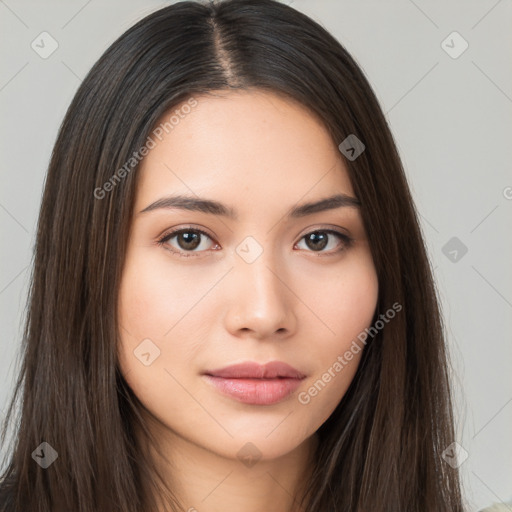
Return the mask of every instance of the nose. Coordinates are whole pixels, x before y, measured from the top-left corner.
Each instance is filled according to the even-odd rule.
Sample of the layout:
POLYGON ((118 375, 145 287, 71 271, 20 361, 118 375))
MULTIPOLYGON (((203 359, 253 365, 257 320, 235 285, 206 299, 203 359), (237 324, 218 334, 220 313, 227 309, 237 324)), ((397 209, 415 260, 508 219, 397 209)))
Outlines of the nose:
POLYGON ((290 336, 296 329, 297 319, 295 311, 296 298, 291 290, 290 275, 281 263, 277 264, 271 257, 270 251, 264 251, 256 260, 250 263, 236 256, 235 261, 235 267, 231 273, 228 290, 226 295, 229 305, 225 320, 226 329, 235 336, 243 335, 258 339, 283 338, 290 336))

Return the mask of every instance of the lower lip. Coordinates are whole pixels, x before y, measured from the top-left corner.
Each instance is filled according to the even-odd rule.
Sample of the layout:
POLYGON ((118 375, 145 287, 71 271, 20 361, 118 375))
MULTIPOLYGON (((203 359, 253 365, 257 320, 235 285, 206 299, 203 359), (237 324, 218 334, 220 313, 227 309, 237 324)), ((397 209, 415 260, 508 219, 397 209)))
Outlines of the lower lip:
POLYGON ((296 390, 301 383, 301 379, 293 378, 258 379, 236 378, 225 378, 206 375, 206 379, 224 394, 231 397, 240 402, 253 405, 269 405, 277 403, 283 400, 296 390))

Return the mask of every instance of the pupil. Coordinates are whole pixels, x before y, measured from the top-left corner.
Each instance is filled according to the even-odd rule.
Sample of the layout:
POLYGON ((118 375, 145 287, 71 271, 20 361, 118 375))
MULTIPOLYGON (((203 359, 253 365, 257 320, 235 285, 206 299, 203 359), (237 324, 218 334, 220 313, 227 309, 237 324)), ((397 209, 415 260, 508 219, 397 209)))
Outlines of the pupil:
POLYGON ((180 233, 178 236, 178 242, 181 248, 187 250, 191 250, 196 248, 199 244, 199 234, 197 233, 185 232, 187 233, 180 233), (184 243, 180 242, 184 239, 184 243))
POLYGON ((327 234, 319 232, 320 233, 311 233, 306 239, 306 243, 310 249, 320 250, 326 247, 328 239, 327 234))

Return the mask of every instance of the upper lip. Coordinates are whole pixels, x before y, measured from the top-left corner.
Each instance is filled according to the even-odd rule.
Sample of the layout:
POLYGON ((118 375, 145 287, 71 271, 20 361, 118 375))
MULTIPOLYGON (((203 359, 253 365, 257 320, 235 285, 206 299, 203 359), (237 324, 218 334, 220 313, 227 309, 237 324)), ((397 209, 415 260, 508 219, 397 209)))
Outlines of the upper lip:
POLYGON ((225 378, 251 378, 258 379, 289 378, 302 379, 306 376, 293 367, 284 362, 276 361, 272 361, 262 365, 256 362, 247 362, 231 365, 220 369, 210 370, 205 373, 206 375, 225 378))

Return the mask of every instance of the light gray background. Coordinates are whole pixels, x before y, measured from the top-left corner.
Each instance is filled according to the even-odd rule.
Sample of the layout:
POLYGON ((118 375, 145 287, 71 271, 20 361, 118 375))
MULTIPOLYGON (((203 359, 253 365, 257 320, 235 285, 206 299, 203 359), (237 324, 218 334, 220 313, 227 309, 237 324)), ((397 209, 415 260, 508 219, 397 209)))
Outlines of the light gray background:
MULTIPOLYGON (((511 0, 450 1, 286 0, 289 4, 316 19, 340 40, 364 69, 379 98, 396 137, 419 212, 442 300, 454 367, 454 383, 457 396, 458 441, 469 456, 461 466, 469 510, 477 510, 494 502, 512 501, 512 381, 511 377, 512 259, 511 221, 512 207, 512 106, 511 31, 512 9, 511 0), (455 59, 446 53, 441 43, 455 30, 470 44, 467 50, 455 59), (455 236, 469 251, 455 262, 443 253, 443 246, 455 236)), ((0 351, 0 406, 4 411, 19 362, 17 358, 37 218, 45 172, 60 122, 82 78, 114 39, 142 17, 167 3, 155 0, 71 1, 0 0, 1 67, 0 72, 1 146, 2 154, 0 204, 1 245, 0 300, 1 330, 0 351), (51 56, 44 60, 30 46, 43 30, 49 32, 60 46, 51 56)), ((456 52, 462 42, 448 38, 447 42, 456 52)))

